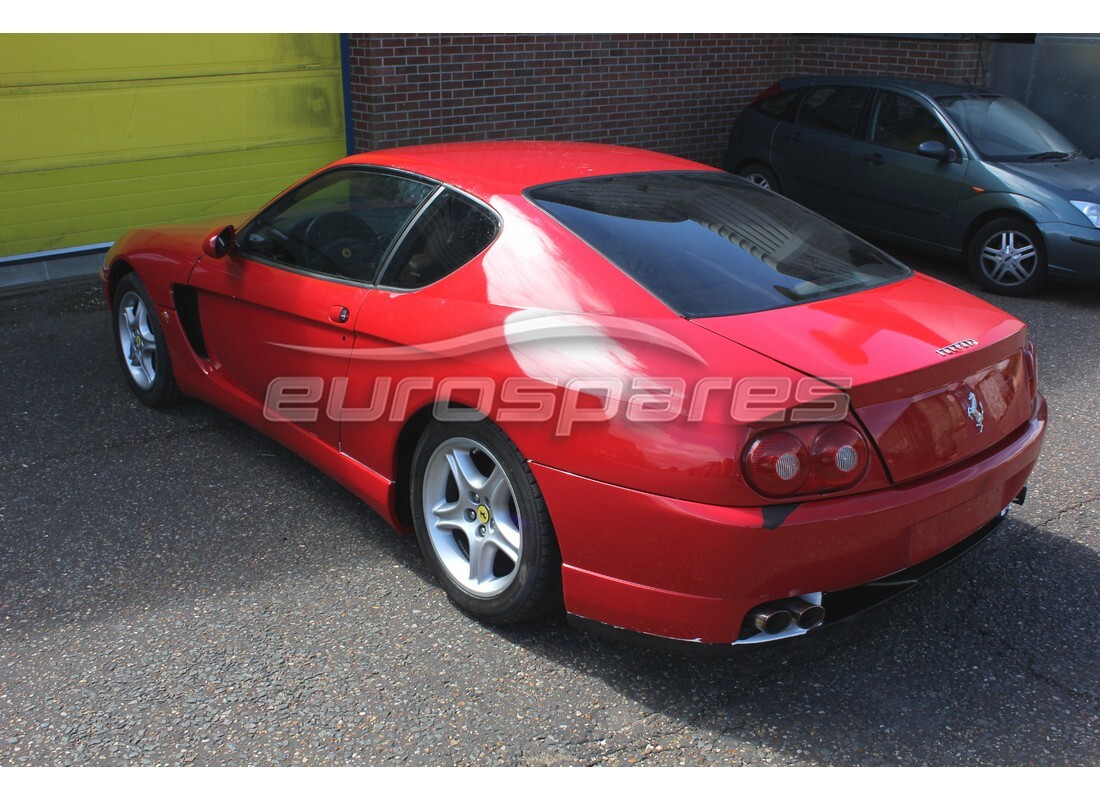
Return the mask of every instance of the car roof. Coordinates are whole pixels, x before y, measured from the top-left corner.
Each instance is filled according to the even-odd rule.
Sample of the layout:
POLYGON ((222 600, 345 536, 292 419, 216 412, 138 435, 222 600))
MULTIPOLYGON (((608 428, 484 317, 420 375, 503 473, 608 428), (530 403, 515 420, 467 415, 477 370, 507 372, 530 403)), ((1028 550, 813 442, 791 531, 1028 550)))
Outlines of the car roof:
POLYGON ((820 75, 816 76, 802 76, 785 78, 779 82, 781 89, 787 91, 823 83, 901 89, 918 92, 933 97, 976 92, 987 95, 999 93, 984 87, 888 76, 868 75, 820 75))
POLYGON ((355 155, 343 160, 338 164, 363 164, 389 167, 419 174, 454 186, 487 200, 497 194, 517 194, 532 186, 585 177, 651 171, 712 170, 716 168, 670 155, 621 146, 568 142, 538 141, 498 141, 488 142, 423 145, 381 150, 355 155))

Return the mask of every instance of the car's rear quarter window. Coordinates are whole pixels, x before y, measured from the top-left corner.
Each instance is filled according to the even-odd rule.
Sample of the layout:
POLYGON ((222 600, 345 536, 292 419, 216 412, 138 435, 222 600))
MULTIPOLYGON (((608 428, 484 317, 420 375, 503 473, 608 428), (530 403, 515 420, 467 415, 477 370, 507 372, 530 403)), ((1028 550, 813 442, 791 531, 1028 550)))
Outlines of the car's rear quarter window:
POLYGON ((723 172, 643 173, 577 180, 528 189, 527 197, 647 289, 670 308, 685 317, 723 316, 777 308, 866 289, 908 276, 909 269, 849 233, 776 194, 723 172))
POLYGON ((793 117, 797 106, 796 102, 801 93, 794 91, 788 91, 767 98, 756 104, 757 110, 770 117, 790 121, 793 117))
POLYGON ((414 289, 429 285, 454 271, 469 261, 488 246, 498 231, 497 221, 481 207, 449 189, 434 200, 417 221, 396 252, 381 281, 381 285, 399 288, 414 289))

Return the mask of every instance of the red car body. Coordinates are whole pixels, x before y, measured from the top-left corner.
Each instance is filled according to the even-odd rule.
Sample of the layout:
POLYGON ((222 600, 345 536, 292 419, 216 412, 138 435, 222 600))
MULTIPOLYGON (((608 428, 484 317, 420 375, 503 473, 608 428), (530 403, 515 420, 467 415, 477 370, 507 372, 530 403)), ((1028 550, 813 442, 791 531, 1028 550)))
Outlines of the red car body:
POLYGON ((752 629, 753 614, 767 604, 799 598, 823 608, 827 623, 865 602, 856 589, 888 593, 990 531, 1014 499, 1021 498, 1044 437, 1046 412, 1024 323, 976 298, 917 273, 864 291, 757 312, 689 319, 673 310, 530 199, 527 189, 581 178, 624 174, 713 171, 693 162, 628 148, 544 143, 498 143, 403 148, 353 156, 323 170, 357 168, 423 176, 491 208, 500 223, 492 243, 462 267, 417 290, 397 290, 362 281, 331 279, 241 257, 236 250, 215 258, 209 225, 136 231, 122 238, 109 253, 101 276, 110 308, 117 308, 120 281, 137 274, 152 301, 179 391, 216 406, 268 434, 342 483, 400 530, 412 527, 412 455, 438 400, 432 389, 452 378, 452 401, 489 417, 522 455, 545 503, 560 552, 560 593, 572 621, 681 641, 721 644, 763 641, 803 632, 797 625, 775 635, 752 629), (797 413, 843 395, 842 421, 869 443, 865 471, 854 485, 780 497, 758 491, 746 477, 747 446, 765 431, 783 430, 806 439, 820 432, 797 413), (681 379, 687 387, 714 380, 713 404, 635 419, 607 409, 658 407, 649 394, 616 397, 570 388, 569 380, 603 369, 620 376, 681 379), (589 343, 574 360, 568 347, 533 349, 516 338, 530 319, 581 329, 589 343), (371 393, 382 375, 406 391, 374 419, 371 393), (576 410, 567 431, 552 420, 530 418, 543 400, 576 410), (281 395, 281 412, 271 413, 272 383, 288 376, 313 380, 281 395), (736 421, 727 412, 746 376, 772 389, 744 396, 736 421), (545 392, 501 394, 510 378, 530 379, 545 392), (663 336, 676 347, 653 344, 663 336))

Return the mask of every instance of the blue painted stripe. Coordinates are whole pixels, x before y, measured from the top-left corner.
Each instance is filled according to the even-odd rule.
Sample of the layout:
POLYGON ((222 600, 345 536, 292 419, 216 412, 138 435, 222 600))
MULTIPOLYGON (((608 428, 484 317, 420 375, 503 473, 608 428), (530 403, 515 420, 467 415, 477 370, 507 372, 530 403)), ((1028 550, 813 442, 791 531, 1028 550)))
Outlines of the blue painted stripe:
POLYGON ((355 141, 352 108, 351 76, 350 69, 350 50, 349 33, 339 33, 342 69, 344 115, 346 151, 348 156, 355 153, 355 141))

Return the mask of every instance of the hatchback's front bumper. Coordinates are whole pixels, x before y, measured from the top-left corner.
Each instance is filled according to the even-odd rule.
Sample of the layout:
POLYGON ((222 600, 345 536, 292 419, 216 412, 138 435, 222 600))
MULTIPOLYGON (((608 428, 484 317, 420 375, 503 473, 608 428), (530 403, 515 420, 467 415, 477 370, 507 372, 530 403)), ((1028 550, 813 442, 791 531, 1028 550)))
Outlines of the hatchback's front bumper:
POLYGON ((1049 272, 1054 277, 1075 282, 1100 285, 1100 229, 1090 226, 1084 226, 1061 223, 1045 223, 1038 226, 1046 245, 1049 272))

